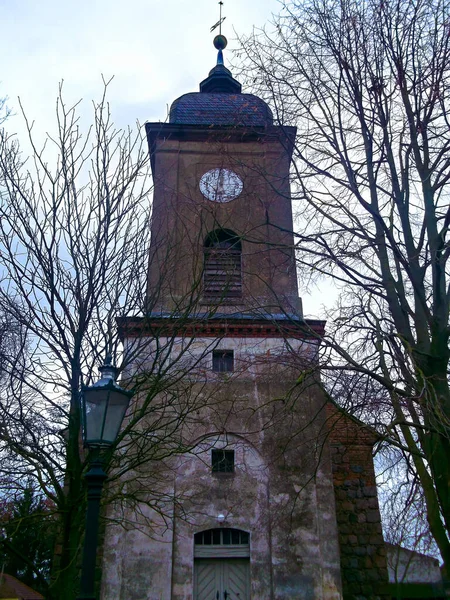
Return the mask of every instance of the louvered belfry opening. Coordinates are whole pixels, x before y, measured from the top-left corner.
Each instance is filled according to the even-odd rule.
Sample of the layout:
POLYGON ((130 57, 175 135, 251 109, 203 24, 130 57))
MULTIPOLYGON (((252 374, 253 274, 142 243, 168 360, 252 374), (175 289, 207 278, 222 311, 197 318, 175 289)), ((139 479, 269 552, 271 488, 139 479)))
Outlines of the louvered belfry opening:
POLYGON ((209 234, 206 238, 204 246, 204 271, 203 275, 204 293, 205 299, 222 301, 227 299, 240 298, 242 295, 242 287, 241 242, 237 235, 232 231, 223 229, 219 229, 209 234))

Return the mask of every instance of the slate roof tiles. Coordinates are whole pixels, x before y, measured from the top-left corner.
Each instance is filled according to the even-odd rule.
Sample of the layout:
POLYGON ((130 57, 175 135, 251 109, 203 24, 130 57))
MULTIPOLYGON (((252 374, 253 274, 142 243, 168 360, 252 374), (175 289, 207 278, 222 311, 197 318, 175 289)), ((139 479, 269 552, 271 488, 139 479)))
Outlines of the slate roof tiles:
POLYGON ((273 125, 273 118, 270 108, 263 100, 251 94, 207 93, 193 92, 184 95, 174 101, 170 110, 169 122, 177 124, 206 125, 210 126, 217 125, 243 126, 252 127, 273 125))

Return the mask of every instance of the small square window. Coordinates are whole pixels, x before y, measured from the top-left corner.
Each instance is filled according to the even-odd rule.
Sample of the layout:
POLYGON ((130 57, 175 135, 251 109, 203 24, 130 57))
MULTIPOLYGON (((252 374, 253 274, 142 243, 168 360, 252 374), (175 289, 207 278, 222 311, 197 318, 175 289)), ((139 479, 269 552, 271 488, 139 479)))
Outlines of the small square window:
POLYGON ((230 372, 234 371, 234 354, 233 350, 213 350, 213 362, 212 366, 214 372, 230 372))
POLYGON ((212 464, 212 472, 215 473, 221 472, 224 473, 230 473, 234 472, 234 450, 213 449, 211 454, 212 464))

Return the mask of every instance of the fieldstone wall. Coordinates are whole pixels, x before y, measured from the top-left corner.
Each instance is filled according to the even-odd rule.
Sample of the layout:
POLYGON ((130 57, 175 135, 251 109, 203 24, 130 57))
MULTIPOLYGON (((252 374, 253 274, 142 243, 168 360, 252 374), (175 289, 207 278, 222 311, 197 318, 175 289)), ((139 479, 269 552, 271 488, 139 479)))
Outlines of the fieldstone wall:
POLYGON ((386 549, 382 533, 372 453, 372 449, 375 439, 373 433, 354 420, 343 414, 330 403, 327 408, 331 454, 341 561, 341 571, 344 600, 388 599, 387 586, 388 578, 386 549))

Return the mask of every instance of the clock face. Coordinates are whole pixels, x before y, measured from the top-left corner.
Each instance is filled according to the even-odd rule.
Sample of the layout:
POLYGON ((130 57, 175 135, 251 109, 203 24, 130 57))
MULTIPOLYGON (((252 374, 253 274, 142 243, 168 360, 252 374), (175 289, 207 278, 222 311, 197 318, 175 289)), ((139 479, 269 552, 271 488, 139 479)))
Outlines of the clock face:
POLYGON ((207 172, 201 177, 199 185, 201 193, 209 200, 222 203, 228 202, 236 198, 241 194, 243 187, 243 183, 239 176, 231 170, 223 168, 217 168, 207 172))

